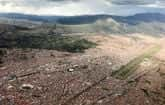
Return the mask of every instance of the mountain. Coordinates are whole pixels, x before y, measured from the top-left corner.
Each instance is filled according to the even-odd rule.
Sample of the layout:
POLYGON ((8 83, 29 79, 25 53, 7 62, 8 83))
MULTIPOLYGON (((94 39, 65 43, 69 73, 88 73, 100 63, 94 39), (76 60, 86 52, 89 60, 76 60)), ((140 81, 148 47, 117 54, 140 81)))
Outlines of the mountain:
POLYGON ((62 24, 71 24, 69 25, 78 24, 88 24, 96 22, 98 20, 104 20, 110 18, 114 19, 115 21, 124 23, 128 24, 135 25, 142 22, 165 22, 165 16, 164 14, 154 13, 146 13, 142 14, 137 14, 133 16, 120 16, 104 15, 93 15, 77 16, 66 17, 60 18, 59 17, 58 22, 62 24))
POLYGON ((136 24, 135 25, 142 22, 150 22, 148 23, 155 22, 161 22, 165 23, 165 15, 164 14, 156 13, 145 13, 141 14, 137 14, 133 16, 122 17, 124 18, 120 17, 120 18, 115 16, 113 19, 115 19, 117 21, 129 24, 134 24, 132 25, 136 24))
POLYGON ((46 22, 56 22, 57 20, 58 19, 64 17, 62 16, 46 16, 32 15, 23 14, 15 13, 0 13, 0 17, 2 18, 15 19, 30 20, 31 21, 46 22))
POLYGON ((121 16, 105 15, 90 15, 74 16, 44 16, 34 15, 30 15, 14 13, 0 13, 0 17, 12 19, 21 19, 33 21, 47 22, 51 22, 64 24, 68 24, 72 25, 77 24, 90 24, 96 22, 98 20, 102 20, 110 18, 114 19, 116 21, 129 24, 136 24, 140 22, 165 22, 165 16, 164 14, 156 13, 148 13, 138 14, 131 16, 121 16))
POLYGON ((103 15, 87 16, 83 16, 69 17, 65 17, 58 20, 58 23, 64 24, 72 30, 72 32, 82 32, 80 33, 87 32, 105 33, 122 34, 141 33, 149 34, 152 35, 165 34, 165 16, 164 14, 154 13, 147 13, 143 14, 137 14, 133 16, 125 16, 127 17, 119 16, 103 15))
POLYGON ((131 33, 138 33, 157 34, 164 34, 165 32, 165 16, 164 14, 156 13, 148 13, 138 14, 131 16, 123 16, 103 15, 92 15, 72 16, 47 16, 29 15, 13 13, 1 13, 0 16, 0 23, 4 19, 11 20, 8 22, 13 23, 12 20, 16 21, 14 25, 17 23, 18 25, 18 23, 22 25, 29 24, 25 26, 27 26, 32 25, 30 26, 41 25, 42 23, 53 24, 57 24, 57 28, 58 26, 63 29, 67 32, 72 33, 84 33, 88 32, 92 33, 94 32, 113 33, 120 33, 124 34, 131 33))

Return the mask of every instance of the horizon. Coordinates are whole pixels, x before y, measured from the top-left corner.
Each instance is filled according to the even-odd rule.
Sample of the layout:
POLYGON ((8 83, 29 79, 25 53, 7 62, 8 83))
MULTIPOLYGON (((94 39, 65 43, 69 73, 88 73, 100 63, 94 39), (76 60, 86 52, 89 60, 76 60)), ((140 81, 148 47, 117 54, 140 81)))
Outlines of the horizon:
POLYGON ((0 15, 4 14, 7 15, 5 14, 14 15, 23 15, 36 16, 43 16, 50 17, 48 16, 53 17, 57 17, 55 16, 60 17, 70 17, 83 16, 102 16, 100 15, 104 16, 102 15, 109 16, 120 16, 118 17, 122 16, 120 17, 126 17, 138 15, 145 14, 156 14, 165 15, 165 13, 153 12, 139 13, 134 14, 130 15, 120 15, 106 14, 88 14, 74 15, 44 15, 32 14, 24 13, 10 12, 0 12, 0 15))

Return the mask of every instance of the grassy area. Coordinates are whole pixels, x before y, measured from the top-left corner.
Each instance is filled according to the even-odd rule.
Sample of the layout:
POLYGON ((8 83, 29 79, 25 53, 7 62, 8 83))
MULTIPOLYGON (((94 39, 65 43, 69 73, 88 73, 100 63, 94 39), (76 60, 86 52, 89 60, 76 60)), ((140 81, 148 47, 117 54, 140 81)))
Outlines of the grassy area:
POLYGON ((11 35, 6 35, 0 38, 0 47, 3 48, 26 48, 43 49, 47 49, 56 50, 72 52, 82 52, 86 49, 91 48, 96 46, 96 44, 85 39, 84 39, 77 37, 63 36, 39 35, 27 34, 20 33, 16 33, 11 35))
POLYGON ((152 57, 152 55, 153 55, 158 52, 161 48, 159 45, 157 45, 153 47, 148 50, 144 53, 138 57, 134 59, 127 64, 123 66, 118 70, 113 72, 112 75, 112 76, 117 78, 120 79, 125 79, 129 76, 134 72, 135 72, 137 68, 138 68, 140 63, 143 61, 144 61, 145 58, 149 58, 148 59, 152 57))

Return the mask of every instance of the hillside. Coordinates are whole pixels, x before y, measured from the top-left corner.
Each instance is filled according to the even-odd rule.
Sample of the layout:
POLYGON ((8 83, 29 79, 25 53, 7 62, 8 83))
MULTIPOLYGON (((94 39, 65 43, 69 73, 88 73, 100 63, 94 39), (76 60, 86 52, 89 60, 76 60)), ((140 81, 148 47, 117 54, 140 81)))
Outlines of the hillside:
MULTIPOLYGON (((154 37, 165 32, 164 19, 156 21, 158 19, 157 15, 151 19, 147 16, 143 21, 140 15, 138 19, 134 16, 124 20, 125 17, 109 17, 101 15, 102 19, 98 16, 72 17, 68 17, 68 19, 72 24, 66 22, 65 24, 60 23, 60 18, 59 20, 54 23, 24 19, 12 19, 1 17, 0 23, 0 105, 78 105, 164 105, 165 91, 165 36, 158 37, 154 37), (75 18, 71 21, 69 18, 75 18)), ((68 20, 63 17, 61 19, 68 20)))
MULTIPOLYGON (((54 49, 48 50, 41 47, 41 49, 35 49, 30 43, 36 46, 38 41, 42 45, 47 44, 51 44, 52 38, 48 39, 42 36, 37 37, 31 36, 30 30, 28 34, 26 37, 17 36, 21 43, 17 39, 12 39, 12 35, 6 38, 7 43, 14 44, 12 42, 16 41, 16 47, 8 48, 1 48, 0 51, 0 95, 1 99, 0 104, 3 105, 43 105, 82 105, 80 104, 89 105, 138 105, 164 105, 165 87, 165 67, 164 63, 165 58, 164 54, 165 44, 164 45, 165 37, 159 38, 137 34, 133 36, 101 35, 92 35, 80 36, 85 39, 97 44, 97 46, 86 50, 83 52, 74 53, 66 51, 54 49)), ((69 39, 65 45, 65 48, 71 48, 72 44, 69 39)), ((62 45, 63 41, 56 36, 60 43, 57 45, 62 45)), ((78 48, 78 41, 73 48, 78 48)), ((84 40, 80 45, 84 44, 84 40)), ((86 40, 85 45, 86 47, 86 40)))
POLYGON ((104 33, 114 33, 121 34, 119 33, 125 34, 136 33, 155 34, 164 34, 165 32, 165 16, 164 14, 154 13, 148 13, 144 14, 137 14, 133 16, 125 16, 127 17, 122 16, 102 15, 94 15, 74 16, 41 16, 33 15, 13 14, 0 14, 0 22, 2 23, 6 23, 11 24, 31 27, 40 26, 46 23, 47 23, 48 26, 54 24, 58 25, 57 26, 56 28, 62 28, 62 30, 67 32, 68 33, 93 33, 97 32, 104 33))

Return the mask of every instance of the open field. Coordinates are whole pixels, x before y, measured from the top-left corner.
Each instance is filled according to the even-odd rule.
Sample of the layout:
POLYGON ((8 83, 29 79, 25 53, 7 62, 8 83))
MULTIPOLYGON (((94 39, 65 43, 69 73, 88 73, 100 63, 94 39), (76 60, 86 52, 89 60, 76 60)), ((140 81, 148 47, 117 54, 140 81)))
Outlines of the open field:
POLYGON ((84 49, 84 52, 79 52, 75 53, 64 51, 59 50, 35 49, 29 48, 23 49, 17 48, 1 49, 0 86, 0 105, 12 105, 10 104, 18 105, 164 105, 165 103, 165 60, 164 55, 165 43, 164 45, 165 37, 154 37, 143 35, 135 34, 137 35, 129 35, 125 36, 117 35, 88 35, 78 36, 80 37, 89 41, 89 42, 96 43, 96 47, 91 47, 88 49, 84 49))

